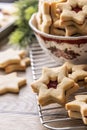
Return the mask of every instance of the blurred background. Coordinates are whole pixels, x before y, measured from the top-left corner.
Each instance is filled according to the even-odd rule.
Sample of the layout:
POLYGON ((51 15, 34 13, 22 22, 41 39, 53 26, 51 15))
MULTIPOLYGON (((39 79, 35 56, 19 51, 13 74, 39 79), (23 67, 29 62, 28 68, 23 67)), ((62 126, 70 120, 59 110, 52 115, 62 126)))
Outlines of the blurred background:
POLYGON ((8 2, 8 3, 16 1, 17 0, 0 0, 0 2, 6 2, 4 3, 8 2))
POLYGON ((4 39, 4 38, 8 38, 9 43, 14 44, 16 44, 22 47, 24 47, 30 44, 31 42, 32 44, 32 40, 34 40, 35 38, 35 37, 30 27, 29 26, 29 20, 31 17, 31 15, 37 11, 38 0, 0 0, 0 41, 4 39))

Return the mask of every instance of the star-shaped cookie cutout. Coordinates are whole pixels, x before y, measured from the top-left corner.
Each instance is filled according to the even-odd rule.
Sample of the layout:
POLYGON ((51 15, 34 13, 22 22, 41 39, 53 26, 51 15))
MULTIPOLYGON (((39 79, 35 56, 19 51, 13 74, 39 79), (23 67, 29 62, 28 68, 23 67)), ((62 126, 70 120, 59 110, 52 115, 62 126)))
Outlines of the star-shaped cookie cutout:
POLYGON ((70 102, 66 104, 65 108, 67 109, 65 110, 68 110, 69 117, 78 119, 82 119, 85 125, 86 123, 87 125, 87 95, 77 95, 76 97, 75 95, 75 100, 70 102))
POLYGON ((49 33, 49 31, 52 21, 50 14, 50 3, 45 1, 43 2, 40 1, 39 4, 40 2, 39 6, 39 10, 36 16, 38 27, 38 29, 42 31, 42 32, 49 33))
POLYGON ((30 59, 27 57, 22 59, 21 60, 19 64, 15 64, 7 65, 9 66, 5 67, 5 71, 6 73, 10 73, 16 71, 25 71, 28 65, 30 65, 30 59))
POLYGON ((71 63, 67 62, 64 64, 66 65, 68 70, 70 74, 69 73, 69 78, 73 79, 76 83, 77 82, 84 80, 82 81, 86 82, 86 79, 85 79, 87 76, 87 65, 85 64, 75 65, 71 63))
POLYGON ((75 83, 74 80, 71 79, 66 76, 68 76, 67 72, 67 68, 64 64, 64 66, 55 68, 43 68, 42 75, 39 79, 32 83, 31 86, 34 92, 36 92, 38 95, 38 100, 40 104, 40 105, 44 106, 49 104, 51 103, 55 103, 55 102, 59 104, 64 105, 67 101, 67 100, 72 93, 78 90, 79 87, 78 84, 75 83))
POLYGON ((18 93, 19 92, 19 88, 25 85, 26 83, 26 79, 22 77, 18 77, 17 74, 18 73, 13 72, 15 73, 11 73, 6 75, 0 75, 0 94, 3 94, 9 92, 18 93))
POLYGON ((65 36, 72 36, 77 34, 80 35, 81 34, 82 35, 86 35, 87 30, 86 27, 86 21, 83 25, 79 25, 72 21, 62 22, 62 26, 61 24, 60 17, 61 13, 59 12, 58 14, 57 4, 62 2, 59 2, 55 1, 57 2, 52 2, 51 5, 51 11, 52 21, 53 21, 50 29, 50 33, 54 35, 65 36))
POLYGON ((12 64, 15 63, 13 64, 20 63, 20 61, 21 57, 25 56, 25 51, 21 50, 22 51, 19 50, 10 49, 0 52, 0 68, 4 68, 10 64, 12 64))
POLYGON ((65 35, 65 30, 63 26, 61 26, 59 22, 60 22, 59 18, 60 20, 60 16, 57 12, 56 8, 58 1, 54 1, 56 2, 52 2, 50 6, 51 6, 51 14, 52 20, 52 24, 50 28, 50 33, 54 35, 66 36, 65 35))
POLYGON ((72 22, 71 25, 67 26, 66 29, 66 36, 72 36, 76 34, 83 35, 87 35, 87 27, 86 29, 87 25, 87 20, 85 20, 85 21, 82 25, 78 25, 78 24, 72 22))
POLYGON ((83 24, 85 19, 87 16, 87 0, 82 1, 84 0, 74 0, 76 1, 70 0, 66 0, 68 1, 61 3, 63 2, 59 3, 58 2, 57 9, 58 11, 59 9, 61 13, 60 20, 61 18, 61 22, 66 21, 73 21, 79 24, 83 24))

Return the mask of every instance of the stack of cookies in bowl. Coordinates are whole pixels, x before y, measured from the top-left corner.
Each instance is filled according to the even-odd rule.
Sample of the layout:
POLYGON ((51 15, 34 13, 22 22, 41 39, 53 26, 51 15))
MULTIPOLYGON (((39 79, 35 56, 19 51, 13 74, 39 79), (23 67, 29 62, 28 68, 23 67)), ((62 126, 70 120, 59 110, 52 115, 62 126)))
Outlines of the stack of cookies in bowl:
POLYGON ((39 4, 39 8, 36 18, 37 18, 38 28, 39 29, 43 32, 55 35, 66 36, 76 36, 87 35, 87 26, 86 28, 87 23, 86 19, 87 15, 87 0, 81 1, 83 0, 75 0, 77 1, 69 0, 57 0, 55 1, 52 0, 48 1, 40 1, 39 4))
POLYGON ((86 24, 87 16, 87 0, 81 1, 83 0, 74 0, 76 1, 70 0, 41 0, 39 1, 38 12, 35 14, 33 14, 29 22, 29 23, 35 34, 39 43, 44 50, 48 53, 54 58, 56 62, 63 62, 68 61, 74 63, 80 64, 81 63, 86 63, 87 57, 86 58, 87 52, 87 28, 86 24))
MULTIPOLYGON (((87 25, 86 19, 87 13, 87 1, 85 0, 84 1, 78 0, 75 1, 71 0, 67 0, 66 2, 52 3, 51 5, 52 11, 56 9, 56 19, 53 18, 53 27, 55 28, 52 34, 57 35, 72 36, 76 36, 87 35, 87 29, 86 25, 87 25), (63 33, 58 33, 61 32, 63 33), (55 30, 56 28, 56 32, 55 30)), ((51 15, 54 16, 54 15, 55 14, 51 15)))
POLYGON ((43 68, 41 77, 37 80, 31 84, 31 86, 34 92, 38 94, 38 100, 41 106, 44 106, 53 103, 57 103, 61 105, 67 110, 69 117, 77 119, 82 119, 83 123, 87 125, 87 93, 82 95, 75 92, 79 93, 81 86, 83 86, 83 90, 87 88, 87 28, 86 24, 87 16, 87 0, 39 0, 39 5, 38 12, 32 16, 30 21, 29 22, 30 25, 34 32, 41 47, 54 58, 54 62, 61 62, 62 66, 54 68, 46 68, 48 67, 43 68), (74 95, 74 99, 69 100, 71 96, 71 94, 74 95))

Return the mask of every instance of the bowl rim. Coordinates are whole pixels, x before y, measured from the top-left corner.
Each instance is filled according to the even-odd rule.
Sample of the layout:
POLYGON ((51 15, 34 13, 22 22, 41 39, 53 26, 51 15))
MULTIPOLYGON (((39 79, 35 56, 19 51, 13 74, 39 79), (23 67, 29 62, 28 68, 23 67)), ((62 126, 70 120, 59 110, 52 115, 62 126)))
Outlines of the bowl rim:
POLYGON ((56 39, 69 40, 76 40, 83 39, 87 39, 87 35, 83 36, 74 37, 73 35, 73 37, 69 36, 64 36, 66 37, 62 36, 58 36, 49 34, 42 32, 35 27, 33 23, 34 22, 32 21, 37 19, 35 18, 37 13, 34 13, 31 17, 29 21, 29 25, 32 29, 32 30, 38 34, 39 34, 46 37, 56 39))

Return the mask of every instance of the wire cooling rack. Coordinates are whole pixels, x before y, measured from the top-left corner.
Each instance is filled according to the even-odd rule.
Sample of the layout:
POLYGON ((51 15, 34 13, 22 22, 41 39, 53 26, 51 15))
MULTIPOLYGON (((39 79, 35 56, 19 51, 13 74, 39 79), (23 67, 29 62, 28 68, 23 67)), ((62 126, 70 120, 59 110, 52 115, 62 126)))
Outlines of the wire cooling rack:
MULTIPOLYGON (((41 123, 42 124, 47 128, 51 129, 52 130, 79 130, 77 129, 82 130, 87 130, 87 126, 84 125, 82 121, 83 120, 77 119, 79 120, 69 118, 67 114, 67 111, 59 105, 57 104, 52 104, 45 107, 41 107, 38 102, 38 107, 39 115, 41 123)), ((30 49, 31 66, 32 67, 33 79, 36 80, 41 76, 41 73, 42 69, 44 66, 49 67, 56 67, 60 65, 60 63, 54 61, 49 54, 45 53, 41 48, 38 43, 36 43, 32 45, 30 49)), ((86 90, 81 87, 81 88, 78 93, 81 94, 79 93, 87 94, 86 90)))

